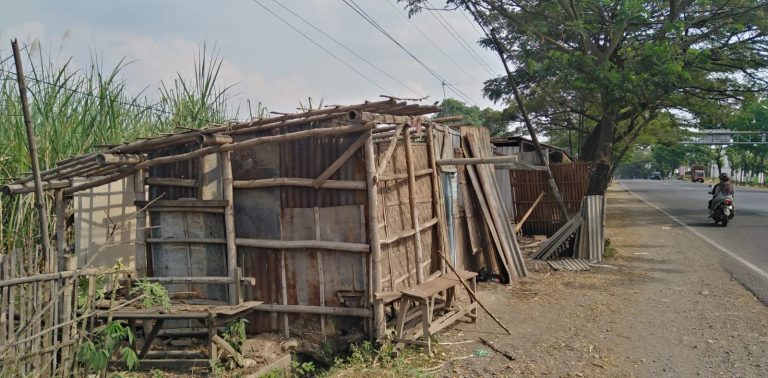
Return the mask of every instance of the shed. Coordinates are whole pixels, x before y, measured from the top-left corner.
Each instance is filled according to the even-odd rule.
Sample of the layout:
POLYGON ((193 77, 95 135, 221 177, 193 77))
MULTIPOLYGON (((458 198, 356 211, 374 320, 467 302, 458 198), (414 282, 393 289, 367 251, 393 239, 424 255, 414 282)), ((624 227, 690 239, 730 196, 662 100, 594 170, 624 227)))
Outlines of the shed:
MULTIPOLYGON (((400 292, 445 272, 444 255, 455 263, 457 255, 471 255, 457 249, 467 243, 454 243, 448 216, 454 217, 456 189, 444 188, 451 175, 442 177, 436 161, 453 156, 456 133, 425 117, 439 108, 390 100, 340 106, 238 123, 210 125, 205 128, 133 142, 68 159, 41 173, 44 189, 56 192, 58 251, 49 258, 62 260, 69 252, 81 253, 83 245, 67 240, 67 223, 61 219, 76 196, 78 216, 87 227, 121 228, 117 234, 133 236, 133 249, 114 254, 130 262, 137 276, 165 283, 171 293, 193 300, 210 300, 237 303, 243 299, 263 302, 248 322, 251 332, 276 331, 339 341, 366 338, 383 338, 400 292), (91 206, 94 195, 104 198, 125 223, 93 219, 101 209, 91 206), (240 281, 253 283, 241 290, 240 281)), ((5 195, 33 192, 32 176, 2 187, 5 195)), ((93 241, 88 239, 89 252, 97 255, 109 249, 110 240, 93 241)), ((115 232, 88 233, 109 238, 115 232)), ((85 237, 80 226, 76 239, 85 237)))

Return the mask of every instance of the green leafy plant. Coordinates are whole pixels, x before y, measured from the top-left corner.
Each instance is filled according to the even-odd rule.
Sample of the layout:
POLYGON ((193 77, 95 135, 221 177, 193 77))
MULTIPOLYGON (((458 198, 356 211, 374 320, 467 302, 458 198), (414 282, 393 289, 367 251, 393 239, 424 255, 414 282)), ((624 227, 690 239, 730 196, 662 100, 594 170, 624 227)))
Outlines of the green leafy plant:
POLYGON ((142 304, 145 307, 161 306, 168 309, 171 305, 169 294, 167 290, 162 284, 155 282, 150 282, 146 280, 138 280, 131 292, 131 294, 136 294, 143 295, 142 304))
POLYGON ((119 350, 120 360, 125 361, 129 370, 133 370, 139 366, 139 360, 135 351, 131 348, 127 346, 121 346, 125 341, 132 345, 134 341, 134 336, 129 327, 124 327, 120 321, 113 321, 98 328, 90 335, 89 339, 80 346, 76 355, 78 362, 82 363, 88 372, 100 372, 105 369, 112 355, 119 350))
MULTIPOLYGON (((82 308, 86 305, 89 296, 88 294, 90 290, 89 285, 89 276, 79 276, 78 279, 78 293, 77 298, 78 302, 78 306, 82 308)), ((95 284, 94 292, 95 294, 94 300, 99 300, 104 298, 106 291, 106 277, 103 275, 97 275, 94 280, 95 284)))
POLYGON ((297 377, 302 377, 311 376, 315 373, 317 369, 314 363, 310 361, 306 362, 301 362, 294 360, 292 362, 292 367, 294 371, 294 375, 297 377))

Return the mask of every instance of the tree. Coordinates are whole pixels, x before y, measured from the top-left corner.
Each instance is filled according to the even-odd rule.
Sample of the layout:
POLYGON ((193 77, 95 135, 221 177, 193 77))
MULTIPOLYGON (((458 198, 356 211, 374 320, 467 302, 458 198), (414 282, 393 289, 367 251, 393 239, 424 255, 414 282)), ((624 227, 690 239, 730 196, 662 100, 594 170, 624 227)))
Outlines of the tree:
POLYGON ((499 111, 489 108, 481 109, 477 106, 470 106, 456 99, 449 98, 444 100, 440 105, 441 110, 435 117, 445 117, 449 116, 462 115, 467 123, 474 125, 484 126, 488 128, 492 136, 501 135, 505 135, 509 132, 508 127, 510 120, 510 115, 506 112, 499 111))
MULTIPOLYGON (((497 101, 507 100, 518 88, 533 119, 544 123, 562 114, 583 116, 588 122, 580 132, 586 134, 579 153, 580 159, 593 162, 595 168, 590 176, 589 194, 603 194, 616 163, 629 151, 644 128, 662 114, 677 118, 688 115, 691 107, 706 105, 711 109, 737 106, 742 95, 766 90, 766 82, 761 76, 768 67, 768 33, 768 2, 761 0, 716 0, 702 1, 680 0, 634 0, 610 2, 602 0, 559 1, 525 0, 447 0, 447 5, 470 12, 487 35, 480 43, 497 52, 510 69, 509 75, 488 79, 484 89, 485 96, 497 101)), ((428 0, 401 0, 416 14, 428 0)))

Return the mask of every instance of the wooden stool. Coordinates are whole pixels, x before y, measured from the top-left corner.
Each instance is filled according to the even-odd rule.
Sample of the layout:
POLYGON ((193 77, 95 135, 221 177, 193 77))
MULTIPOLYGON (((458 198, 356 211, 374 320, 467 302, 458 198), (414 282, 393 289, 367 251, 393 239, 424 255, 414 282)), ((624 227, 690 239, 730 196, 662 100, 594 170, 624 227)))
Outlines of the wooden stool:
POLYGON ((455 296, 456 287, 461 286, 460 279, 467 281, 472 290, 476 291, 476 272, 458 271, 459 277, 452 273, 442 275, 421 284, 405 289, 401 291, 400 308, 398 312, 397 335, 398 341, 425 346, 431 356, 431 336, 465 316, 469 317, 473 323, 477 318, 477 304, 471 294, 469 305, 462 307, 453 307, 455 296), (411 338, 406 337, 404 327, 413 302, 413 308, 421 311, 421 317, 422 329, 417 331, 411 338), (435 309, 435 300, 441 292, 446 292, 444 312, 441 316, 433 319, 433 313, 435 309), (417 340, 423 336, 423 341, 417 340))

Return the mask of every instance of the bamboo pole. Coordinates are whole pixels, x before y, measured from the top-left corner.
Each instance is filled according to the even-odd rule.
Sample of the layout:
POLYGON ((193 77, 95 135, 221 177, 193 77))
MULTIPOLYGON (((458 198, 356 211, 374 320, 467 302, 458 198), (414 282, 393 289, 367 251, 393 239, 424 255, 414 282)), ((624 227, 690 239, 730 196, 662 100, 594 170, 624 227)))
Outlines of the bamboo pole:
MULTIPOLYGON (((457 158, 443 159, 437 160, 436 164, 439 166, 450 165, 458 165, 481 164, 495 164, 499 165, 508 164, 515 165, 519 158, 515 155, 506 155, 504 156, 483 157, 465 158, 457 158)), ((527 166, 520 165, 524 170, 527 166)))
POLYGON ((230 152, 222 152, 220 156, 220 160, 222 167, 223 196, 227 203, 224 213, 227 257, 227 269, 230 282, 228 287, 229 299, 230 304, 234 305, 237 301, 236 292, 234 285, 240 284, 236 282, 237 256, 237 252, 236 235, 234 213, 233 176, 230 152))
POLYGON ((412 229, 417 230, 413 236, 414 248, 417 262, 416 273, 417 284, 424 282, 424 278, 423 265, 424 261, 422 253, 421 234, 419 224, 419 217, 417 205, 415 201, 415 191, 416 187, 415 174, 411 137, 411 128, 410 126, 405 129, 404 136, 405 153, 408 177, 408 196, 412 229))
MULTIPOLYGON (((373 144, 372 133, 368 132, 369 137, 364 146, 365 152, 366 174, 366 178, 368 190, 368 233, 371 255, 371 265, 372 285, 371 289, 374 295, 382 291, 381 272, 381 254, 378 221, 378 187, 375 181, 376 163, 376 157, 373 144)), ((374 335, 377 340, 384 340, 386 331, 386 319, 384 311, 384 305, 382 301, 374 299, 373 307, 374 327, 374 335)))
POLYGON ((42 183, 37 151, 37 146, 33 129, 27 96, 27 89, 17 39, 12 40, 12 46, 16 70, 23 115, 27 136, 31 163, 35 186, 35 206, 38 216, 40 231, 40 235, 43 252, 47 259, 51 258, 52 251, 49 234, 47 212, 43 205, 44 201, 42 183))
MULTIPOLYGON (((446 255, 448 246, 451 245, 447 235, 446 228, 448 227, 447 216, 452 216, 445 213, 443 196, 440 192, 440 187, 439 172, 436 165, 438 158, 435 146, 433 127, 430 125, 427 129, 427 144, 429 164, 432 171, 431 182, 433 201, 433 209, 437 217, 439 222, 442 226, 438 227, 440 248, 439 253, 446 255)), ((441 271, 445 272, 445 267, 441 259, 441 271)))
MULTIPOLYGON (((34 183, 27 182, 22 184, 7 184, 2 187, 2 194, 8 196, 18 194, 34 193, 36 190, 34 183)), ((60 189, 70 187, 72 183, 68 180, 53 180, 51 181, 42 181, 41 184, 43 190, 60 189)))
POLYGON ((141 162, 146 161, 147 157, 143 154, 117 154, 104 153, 97 155, 96 160, 100 166, 111 165, 117 165, 136 164, 141 162))

